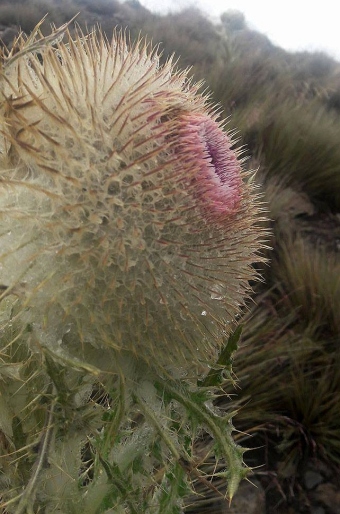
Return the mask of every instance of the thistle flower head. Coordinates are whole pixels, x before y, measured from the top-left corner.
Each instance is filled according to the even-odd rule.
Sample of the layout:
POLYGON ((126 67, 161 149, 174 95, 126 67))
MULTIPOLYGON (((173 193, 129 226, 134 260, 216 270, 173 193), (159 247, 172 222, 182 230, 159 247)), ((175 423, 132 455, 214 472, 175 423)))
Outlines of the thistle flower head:
POLYGON ((130 48, 123 34, 115 34, 110 44, 101 35, 77 36, 74 40, 67 32, 67 41, 51 45, 40 43, 37 55, 35 39, 29 42, 33 49, 23 43, 16 58, 11 57, 2 67, 0 78, 1 111, 0 116, 1 215, 0 256, 0 279, 5 295, 17 295, 15 317, 24 324, 28 322, 38 344, 53 349, 64 348, 78 356, 85 356, 89 348, 110 348, 119 353, 126 351, 163 369, 172 366, 193 366, 210 359, 228 332, 228 324, 238 312, 249 289, 249 280, 255 277, 251 264, 256 260, 262 234, 256 219, 259 210, 251 182, 245 176, 231 139, 224 131, 207 99, 183 72, 175 71, 170 61, 161 67, 157 53, 141 42, 130 48))

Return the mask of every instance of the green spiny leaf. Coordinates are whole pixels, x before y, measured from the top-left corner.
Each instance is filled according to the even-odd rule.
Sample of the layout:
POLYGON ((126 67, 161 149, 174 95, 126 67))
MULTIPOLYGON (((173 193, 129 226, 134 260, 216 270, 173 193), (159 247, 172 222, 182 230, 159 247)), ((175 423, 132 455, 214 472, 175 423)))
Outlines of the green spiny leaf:
POLYGON ((229 337, 225 345, 220 354, 215 366, 211 369, 206 377, 202 380, 198 381, 198 385, 202 387, 211 387, 220 386, 225 380, 225 375, 234 382, 231 375, 232 369, 232 359, 233 353, 237 350, 238 344, 242 331, 242 325, 239 325, 233 333, 229 337))

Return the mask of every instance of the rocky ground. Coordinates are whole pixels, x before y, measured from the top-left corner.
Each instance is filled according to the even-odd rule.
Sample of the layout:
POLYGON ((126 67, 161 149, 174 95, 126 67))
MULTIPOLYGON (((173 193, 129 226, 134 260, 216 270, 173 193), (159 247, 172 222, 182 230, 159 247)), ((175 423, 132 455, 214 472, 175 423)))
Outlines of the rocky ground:
POLYGON ((243 481, 240 486, 230 505, 228 501, 213 495, 212 490, 208 493, 206 501, 199 501, 199 505, 194 503, 188 511, 193 514, 294 514, 340 514, 340 477, 330 468, 319 462, 310 462, 306 467, 301 477, 291 478, 285 485, 283 491, 283 485, 274 471, 265 471, 255 472, 248 481, 243 481))

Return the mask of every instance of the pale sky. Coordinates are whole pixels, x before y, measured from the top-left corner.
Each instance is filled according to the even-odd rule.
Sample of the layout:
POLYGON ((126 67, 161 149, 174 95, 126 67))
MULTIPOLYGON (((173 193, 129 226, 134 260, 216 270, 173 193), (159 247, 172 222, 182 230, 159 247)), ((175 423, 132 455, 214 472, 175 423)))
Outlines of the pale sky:
POLYGON ((163 0, 140 0, 141 4, 150 10, 158 13, 175 12, 189 6, 197 6, 218 21, 219 15, 229 9, 238 10, 244 13, 248 26, 268 36, 273 43, 287 50, 296 51, 304 50, 313 51, 323 51, 340 61, 340 2, 336 0, 309 1, 303 0, 283 0, 279 1, 271 0, 163 0))

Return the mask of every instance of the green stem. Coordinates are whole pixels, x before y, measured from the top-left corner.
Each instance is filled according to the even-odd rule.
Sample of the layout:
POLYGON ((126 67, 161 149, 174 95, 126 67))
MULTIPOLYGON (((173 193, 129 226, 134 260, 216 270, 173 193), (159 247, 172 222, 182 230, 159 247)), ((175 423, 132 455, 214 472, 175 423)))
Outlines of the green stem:
POLYGON ((34 468, 33 473, 22 495, 18 506, 14 514, 24 514, 25 512, 33 513, 32 506, 34 499, 39 476, 46 461, 54 427, 53 424, 54 411, 56 403, 55 400, 49 409, 45 424, 45 428, 40 441, 38 455, 34 468))
POLYGON ((121 423, 124 417, 126 408, 125 401, 126 390, 125 383, 125 379, 122 373, 120 373, 119 378, 119 388, 117 396, 117 407, 114 418, 112 419, 106 434, 105 439, 103 450, 105 456, 108 451, 112 448, 121 423))
POLYGON ((156 429, 160 436, 175 458, 178 462, 181 458, 181 456, 177 449, 171 440, 167 435, 163 427, 159 423, 154 413, 147 405, 144 400, 137 395, 135 395, 135 400, 138 404, 142 412, 146 418, 150 420, 153 425, 156 429))

